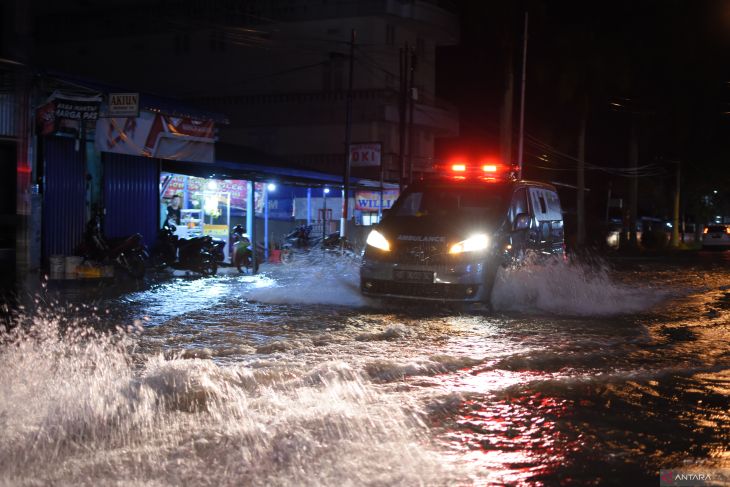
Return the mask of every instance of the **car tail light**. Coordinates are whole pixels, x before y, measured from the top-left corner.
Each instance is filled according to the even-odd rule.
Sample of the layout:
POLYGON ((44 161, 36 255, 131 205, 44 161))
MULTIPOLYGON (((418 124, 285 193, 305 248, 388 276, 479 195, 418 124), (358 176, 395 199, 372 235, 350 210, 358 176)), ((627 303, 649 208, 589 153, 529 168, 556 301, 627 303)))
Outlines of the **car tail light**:
POLYGON ((706 226, 703 231, 703 234, 707 234, 709 230, 706 226))

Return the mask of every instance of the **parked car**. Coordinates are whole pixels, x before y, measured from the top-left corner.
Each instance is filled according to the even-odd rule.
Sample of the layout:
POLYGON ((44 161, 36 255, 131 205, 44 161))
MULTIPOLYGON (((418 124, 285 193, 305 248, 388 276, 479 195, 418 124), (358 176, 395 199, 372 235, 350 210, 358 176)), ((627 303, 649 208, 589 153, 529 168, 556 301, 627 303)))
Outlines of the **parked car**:
POLYGON ((499 266, 522 261, 528 253, 546 256, 565 256, 563 217, 557 191, 552 185, 530 181, 519 181, 497 172, 501 166, 483 165, 470 170, 465 164, 450 166, 441 176, 414 183, 404 192, 368 237, 361 267, 361 289, 363 294, 371 296, 447 301, 479 301, 490 304, 494 279, 499 266))
POLYGON ((704 228, 703 233, 702 245, 703 249, 724 249, 730 247, 730 225, 722 224, 710 224, 704 228))

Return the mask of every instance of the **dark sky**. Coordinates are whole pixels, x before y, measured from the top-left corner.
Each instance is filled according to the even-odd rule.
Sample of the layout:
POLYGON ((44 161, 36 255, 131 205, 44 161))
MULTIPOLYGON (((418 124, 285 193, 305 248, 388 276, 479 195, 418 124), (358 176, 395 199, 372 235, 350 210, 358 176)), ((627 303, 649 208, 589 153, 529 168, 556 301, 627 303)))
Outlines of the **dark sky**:
MULTIPOLYGON (((566 156, 577 156, 578 128, 583 106, 588 106, 586 162, 606 169, 628 167, 630 127, 633 119, 639 127, 639 166, 649 166, 640 180, 644 212, 666 212, 673 185, 674 167, 668 160, 680 160, 687 176, 687 195, 730 180, 726 161, 730 161, 730 116, 723 112, 730 112, 730 1, 666 0, 569 2, 565 1, 500 2, 487 0, 459 2, 462 22, 461 44, 440 49, 437 61, 439 95, 458 106, 461 118, 461 138, 438 144, 441 157, 463 145, 497 154, 499 145, 499 124, 507 60, 512 56, 515 69, 514 140, 516 144, 524 9, 530 13, 527 75, 525 163, 527 176, 570 183, 575 177, 575 162, 566 156), (536 159, 546 153, 548 162, 536 159)), ((605 198, 596 198, 596 192, 604 193, 610 180, 618 193, 623 192, 628 180, 620 171, 589 170, 588 181, 594 192, 591 199, 596 210, 605 206, 605 198)))

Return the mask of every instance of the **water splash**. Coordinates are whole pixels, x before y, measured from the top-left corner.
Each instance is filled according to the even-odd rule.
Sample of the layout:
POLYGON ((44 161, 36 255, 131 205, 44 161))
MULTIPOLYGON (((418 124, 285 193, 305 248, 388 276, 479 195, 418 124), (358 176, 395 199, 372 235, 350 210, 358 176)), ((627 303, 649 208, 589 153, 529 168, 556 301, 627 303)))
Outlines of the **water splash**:
MULTIPOLYGON (((515 311, 533 313, 547 313, 570 316, 602 316, 624 314, 645 311, 668 297, 669 293, 655 288, 623 284, 612 278, 608 266, 603 263, 577 260, 567 263, 557 260, 532 262, 523 266, 499 270, 492 298, 495 308, 500 311, 515 311)), ((292 264, 274 267, 266 274, 271 278, 263 285, 250 289, 246 295, 249 299, 272 304, 327 304, 357 307, 372 305, 378 301, 362 297, 359 288, 359 260, 334 256, 327 256, 314 259, 302 259, 292 264)))
POLYGON ((616 282, 610 275, 608 267, 604 264, 575 261, 567 263, 557 260, 550 260, 508 269, 503 269, 498 273, 492 297, 495 308, 501 311, 512 311, 546 313, 570 316, 602 316, 624 314, 646 311, 668 297, 668 292, 645 286, 629 285, 616 282))
POLYGON ((272 267, 266 274, 273 279, 269 286, 259 286, 248 291, 246 295, 249 299, 272 304, 326 304, 359 307, 368 305, 372 302, 360 294, 359 259, 334 255, 316 253, 306 258, 300 258, 289 264, 272 267))
POLYGON ((0 484, 69 484, 150 483, 164 485, 206 484, 225 485, 276 485, 449 484, 454 480, 428 445, 428 430, 419 407, 383 393, 366 377, 345 362, 333 361, 300 370, 290 363, 278 371, 242 363, 223 367, 209 360, 139 356, 134 353, 135 336, 118 329, 116 333, 99 333, 59 315, 35 319, 7 335, 0 351, 0 484))

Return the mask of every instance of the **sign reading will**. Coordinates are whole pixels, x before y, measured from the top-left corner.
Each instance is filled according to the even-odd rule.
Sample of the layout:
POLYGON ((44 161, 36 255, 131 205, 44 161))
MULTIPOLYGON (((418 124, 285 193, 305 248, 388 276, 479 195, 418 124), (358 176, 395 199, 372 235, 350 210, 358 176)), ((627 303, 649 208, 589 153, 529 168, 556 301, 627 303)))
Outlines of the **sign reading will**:
POLYGON ((108 111, 107 116, 112 117, 137 117, 139 114, 139 93, 110 93, 108 100, 108 111))

